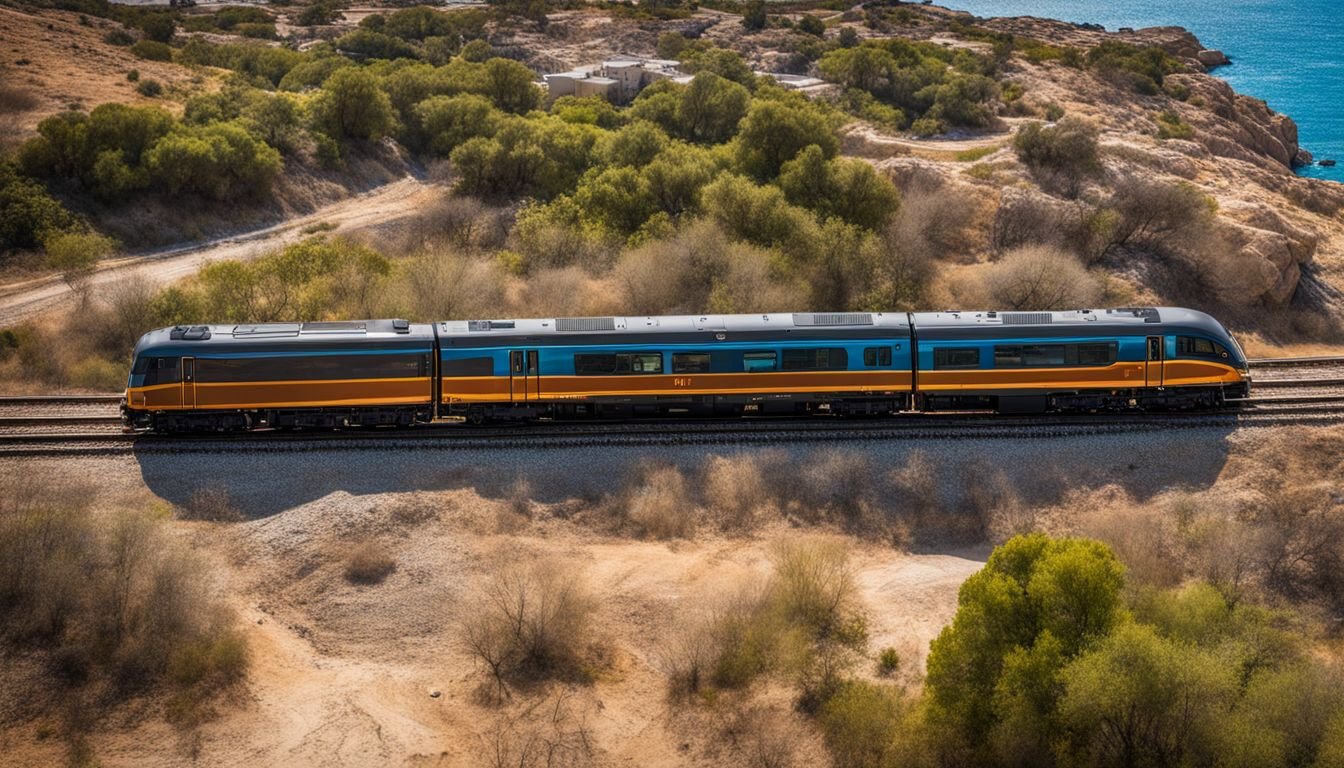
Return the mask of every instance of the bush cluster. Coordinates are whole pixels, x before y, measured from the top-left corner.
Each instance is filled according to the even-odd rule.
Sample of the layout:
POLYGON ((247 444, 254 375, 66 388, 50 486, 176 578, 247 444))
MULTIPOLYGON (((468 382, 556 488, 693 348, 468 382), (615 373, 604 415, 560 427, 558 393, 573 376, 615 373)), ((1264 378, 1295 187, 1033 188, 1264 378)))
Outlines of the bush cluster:
MULTIPOLYGON (((166 533, 163 516, 145 510, 94 514, 91 489, 45 479, 23 482, 13 478, 0 496, 0 640, 8 653, 41 654, 56 673, 55 682, 69 692, 86 684, 99 684, 116 698, 168 682, 176 692, 173 714, 186 718, 196 715, 198 704, 210 693, 240 678, 248 665, 246 647, 196 555, 166 533)), ((25 695, 40 696, 44 691, 30 691, 25 695)))
POLYGON ((993 60, 962 49, 951 50, 935 44, 893 38, 832 50, 819 59, 818 66, 823 76, 856 93, 847 97, 850 108, 862 116, 889 124, 898 129, 909 128, 919 135, 933 135, 954 127, 985 127, 993 120, 1000 89, 993 77, 995 64, 993 60), (875 109, 869 98, 894 109, 875 109))

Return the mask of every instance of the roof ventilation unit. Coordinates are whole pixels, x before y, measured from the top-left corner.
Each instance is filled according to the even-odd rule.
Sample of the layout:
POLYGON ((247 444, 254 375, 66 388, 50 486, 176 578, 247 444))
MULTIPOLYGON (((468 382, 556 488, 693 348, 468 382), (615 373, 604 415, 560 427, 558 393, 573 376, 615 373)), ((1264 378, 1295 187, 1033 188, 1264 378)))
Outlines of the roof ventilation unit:
POLYGON ((472 320, 468 322, 468 328, 469 332, 487 331, 505 329, 503 330, 515 329, 516 325, 515 321, 487 320, 472 320))
POLYGON ((598 317, 596 318, 556 318, 555 327, 557 331, 562 332, 616 331, 615 317, 598 317))
POLYGON ((170 330, 170 340, 207 340, 212 336, 208 326, 177 326, 170 330))
POLYGON ((1001 321, 1003 325, 1031 325, 1052 324, 1053 320, 1053 315, 1049 312, 1003 312, 1001 315, 1001 321))
POLYGON ((858 326, 865 325, 870 326, 874 324, 872 313, 794 313, 793 318, 795 326, 804 327, 829 326, 858 326))

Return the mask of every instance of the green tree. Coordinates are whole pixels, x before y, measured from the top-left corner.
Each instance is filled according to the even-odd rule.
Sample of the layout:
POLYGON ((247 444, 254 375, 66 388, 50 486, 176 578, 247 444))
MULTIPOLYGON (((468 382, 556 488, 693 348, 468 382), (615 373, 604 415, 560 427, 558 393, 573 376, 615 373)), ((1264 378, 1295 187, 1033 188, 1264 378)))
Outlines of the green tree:
POLYGON ((838 153, 839 143, 831 122, 820 110, 804 102, 787 103, 783 101, 758 99, 751 106, 741 125, 739 133, 739 163, 744 171, 760 180, 773 179, 779 174, 781 167, 809 145, 816 145, 827 159, 838 153))
MULTIPOLYGON (((975 749, 986 750, 988 737, 1009 713, 1022 723, 1021 713, 996 711, 996 698, 1009 658, 1022 650, 1029 655, 1013 663, 1018 687, 1050 690, 1049 678, 1059 670, 1046 668, 1042 661, 1066 662, 1106 635, 1120 619, 1120 594, 1124 570, 1106 545, 1086 539, 1050 539, 1040 533, 1013 538, 995 550, 984 568, 961 585, 955 619, 932 643, 928 664, 927 690, 937 719, 966 738, 975 749), (1032 670, 1045 678, 1038 682, 1021 680, 1021 672, 1032 670)), ((1053 738, 1047 733, 1023 736, 1048 744, 1053 738)), ((1037 722, 1049 725, 1048 711, 1037 713, 1037 722)))
POLYGON ((746 113, 751 100, 750 92, 741 85, 711 72, 701 72, 694 77, 689 85, 682 91, 676 114, 681 136, 695 142, 717 143, 726 141, 733 136, 746 113))
POLYGON ((669 138, 657 125, 640 119, 604 137, 600 143, 599 154, 605 164, 617 166, 631 166, 638 169, 646 166, 668 146, 669 138))
POLYGON ((268 144, 286 154, 294 152, 298 146, 302 132, 301 122, 302 118, 299 102, 294 98, 285 94, 270 95, 266 94, 256 94, 242 111, 243 120, 248 129, 268 144))
POLYGON ((422 133, 426 138, 429 149, 436 154, 446 156, 458 146, 473 138, 493 136, 499 123, 499 114, 489 100, 482 96, 471 94, 462 94, 454 96, 434 96, 423 101, 414 108, 414 115, 422 133))
POLYGON ((717 170, 713 156, 709 151, 677 143, 662 151, 641 170, 647 182, 650 194, 661 210, 672 216, 678 216, 694 209, 701 189, 710 182, 717 170))
POLYGON ((86 300, 89 283, 98 261, 110 254, 116 245, 111 239, 92 232, 71 232, 52 233, 44 242, 47 266, 61 273, 62 279, 81 300, 86 300))
POLYGON ((501 58, 493 58, 485 63, 486 83, 486 94, 501 110, 520 114, 528 112, 539 107, 542 99, 542 92, 535 82, 536 76, 529 68, 518 62, 501 58))
POLYGON ((827 161, 820 147, 811 144, 792 160, 784 164, 777 181, 790 203, 810 209, 823 217, 837 217, 866 229, 877 229, 885 225, 895 213, 899 202, 898 192, 890 181, 876 172, 871 165, 862 161, 836 158, 827 161))
POLYGON ((695 75, 701 72, 710 72, 750 88, 755 86, 755 75, 742 57, 734 51, 714 46, 687 48, 681 58, 682 70, 695 75))
POLYGON ((1065 689, 1059 704, 1060 717, 1067 729, 1068 749, 1084 764, 1108 766, 1208 764, 1211 760, 1217 732, 1236 695, 1236 680, 1216 656, 1161 638, 1149 627, 1128 622, 1100 642, 1096 648, 1071 662, 1060 675, 1065 689))
POLYGON ((393 121, 392 105, 388 96, 379 86, 377 78, 366 70, 355 68, 343 68, 333 72, 311 104, 314 121, 326 133, 336 139, 378 140, 390 131, 393 121))
POLYGON ((13 164, 0 161, 0 254, 20 249, 32 249, 37 247, 52 233, 69 227, 73 222, 71 215, 36 182, 19 174, 13 164))
POLYGON ((574 199, 586 218, 612 231, 628 236, 634 233, 657 209, 646 179, 634 168, 627 165, 589 172, 580 182, 574 194, 574 199))
POLYGON ((766 27, 767 19, 765 0, 747 0, 743 13, 743 19, 742 23, 745 28, 749 30, 760 30, 766 27))

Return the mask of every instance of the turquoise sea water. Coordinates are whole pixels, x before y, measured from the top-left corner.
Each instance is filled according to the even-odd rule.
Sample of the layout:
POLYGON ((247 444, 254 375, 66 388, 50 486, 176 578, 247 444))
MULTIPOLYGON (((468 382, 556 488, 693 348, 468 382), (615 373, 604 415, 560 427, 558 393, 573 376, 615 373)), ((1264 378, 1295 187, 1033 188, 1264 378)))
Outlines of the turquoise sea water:
POLYGON ((1234 63, 1212 71, 1240 92, 1266 100, 1272 109, 1290 115, 1299 126, 1299 142, 1318 159, 1328 158, 1340 161, 1334 169, 1315 165, 1298 170, 1300 174, 1344 182, 1344 0, 935 0, 940 5, 982 16, 1034 16, 1100 24, 1113 31, 1119 27, 1182 26, 1194 33, 1206 47, 1222 50, 1234 63))

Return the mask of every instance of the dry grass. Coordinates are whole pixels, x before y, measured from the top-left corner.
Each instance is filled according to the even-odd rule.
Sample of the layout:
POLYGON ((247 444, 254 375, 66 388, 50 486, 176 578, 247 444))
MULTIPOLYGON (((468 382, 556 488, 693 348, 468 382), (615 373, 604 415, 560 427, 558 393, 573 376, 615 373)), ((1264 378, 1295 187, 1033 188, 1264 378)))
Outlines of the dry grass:
POLYGON ((344 575, 347 581, 355 584, 370 585, 379 584, 396 569, 396 561, 385 545, 372 538, 356 544, 350 549, 345 558, 344 575))
MULTIPOLYGON (((0 641, 11 654, 35 654, 46 659, 53 674, 44 682, 60 690, 88 685, 103 686, 109 693, 94 708, 113 704, 131 693, 153 688, 160 680, 171 684, 170 716, 184 723, 196 722, 208 714, 207 703, 217 692, 243 677, 248 662, 245 644, 232 628, 234 620, 215 591, 210 567, 204 567, 201 557, 168 533, 164 516, 137 510, 94 511, 97 492, 83 486, 42 477, 10 482, 0 495, 0 641)), ((41 691, 11 692, 37 696, 41 691)))

